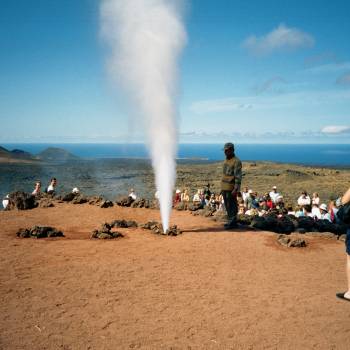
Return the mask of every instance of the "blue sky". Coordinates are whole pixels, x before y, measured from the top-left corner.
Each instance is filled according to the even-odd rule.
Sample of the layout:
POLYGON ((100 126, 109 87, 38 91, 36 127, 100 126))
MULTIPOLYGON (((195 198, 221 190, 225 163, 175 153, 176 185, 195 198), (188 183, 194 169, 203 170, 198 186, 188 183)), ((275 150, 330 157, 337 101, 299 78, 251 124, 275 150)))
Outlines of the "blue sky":
MULTIPOLYGON (((193 0, 188 2, 186 20, 188 43, 183 53, 180 65, 181 80, 179 133, 181 142, 221 142, 228 139, 237 142, 291 142, 350 143, 350 22, 348 18, 350 3, 346 1, 229 1, 193 0)), ((0 0, 0 142, 121 142, 142 140, 142 131, 128 120, 130 112, 110 80, 106 67, 106 48, 99 35, 99 2, 95 0, 0 0)))

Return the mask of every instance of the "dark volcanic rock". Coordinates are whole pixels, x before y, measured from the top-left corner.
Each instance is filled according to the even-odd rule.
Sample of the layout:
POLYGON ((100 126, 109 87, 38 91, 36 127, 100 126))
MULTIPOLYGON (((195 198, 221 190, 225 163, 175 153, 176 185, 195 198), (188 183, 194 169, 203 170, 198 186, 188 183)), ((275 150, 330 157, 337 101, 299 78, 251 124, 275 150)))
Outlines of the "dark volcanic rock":
POLYGON ((275 232, 281 233, 288 234, 292 233, 295 229, 295 227, 293 221, 288 216, 284 216, 282 217, 277 219, 277 226, 275 232))
POLYGON ((83 204, 88 202, 89 200, 89 199, 81 194, 77 194, 79 195, 76 195, 74 199, 73 199, 71 203, 74 204, 83 204))
POLYGON ((314 227, 314 223, 315 223, 313 219, 309 217, 299 217, 298 219, 297 217, 298 224, 298 228, 302 228, 306 230, 307 231, 312 231, 314 227))
POLYGON ((129 221, 125 220, 116 220, 111 223, 111 227, 124 228, 137 227, 138 225, 136 221, 130 220, 129 221))
POLYGON ((133 208, 150 208, 151 205, 149 200, 141 198, 139 198, 132 202, 130 206, 133 208))
POLYGON ((99 196, 92 196, 88 198, 88 203, 91 205, 96 205, 100 206, 103 201, 104 201, 103 197, 99 196))
POLYGON ((186 202, 181 202, 177 203, 174 207, 174 209, 175 209, 179 211, 187 210, 187 206, 186 202))
POLYGON ((100 207, 102 208, 106 208, 113 207, 114 205, 112 201, 106 200, 102 202, 101 201, 100 207))
POLYGON ((35 197, 30 194, 20 191, 16 191, 18 192, 14 192, 9 195, 9 204, 7 208, 9 210, 17 209, 20 210, 34 209, 37 205, 35 198, 35 197))
POLYGON ((15 234, 19 237, 24 238, 29 238, 29 237, 33 238, 37 238, 58 237, 64 237, 64 236, 63 232, 58 230, 53 227, 47 226, 34 226, 30 229, 21 229, 15 234))
POLYGON ((116 200, 116 204, 119 206, 130 207, 131 205, 134 201, 131 197, 125 196, 121 196, 123 197, 118 197, 116 200))
POLYGON ((53 199, 49 198, 43 197, 45 198, 41 198, 38 202, 38 206, 42 208, 47 208, 54 207, 53 199))
POLYGON ((306 247, 307 245, 306 241, 303 239, 294 239, 282 234, 280 235, 278 235, 277 242, 282 245, 288 247, 306 247))
POLYGON ((203 206, 200 204, 191 204, 188 206, 188 210, 191 211, 196 211, 200 209, 203 209, 203 206))
POLYGON ((70 202, 78 195, 74 193, 69 192, 71 193, 68 193, 62 196, 61 200, 65 202, 70 202))
POLYGON ((253 217, 248 215, 243 214, 239 214, 237 218, 237 222, 240 224, 245 225, 250 225, 252 221, 253 217))
POLYGON ((264 230, 268 230, 268 225, 264 217, 254 216, 251 222, 250 226, 257 229, 264 230))
POLYGON ((139 226, 142 227, 142 228, 152 230, 154 233, 164 235, 172 236, 176 236, 182 233, 183 232, 179 229, 178 229, 177 225, 170 226, 165 233, 162 224, 155 221, 151 221, 139 226))
POLYGON ((94 230, 91 235, 90 238, 105 239, 113 239, 121 237, 125 237, 124 236, 122 233, 114 231, 111 230, 113 226, 111 224, 105 223, 101 226, 101 229, 99 230, 94 230))

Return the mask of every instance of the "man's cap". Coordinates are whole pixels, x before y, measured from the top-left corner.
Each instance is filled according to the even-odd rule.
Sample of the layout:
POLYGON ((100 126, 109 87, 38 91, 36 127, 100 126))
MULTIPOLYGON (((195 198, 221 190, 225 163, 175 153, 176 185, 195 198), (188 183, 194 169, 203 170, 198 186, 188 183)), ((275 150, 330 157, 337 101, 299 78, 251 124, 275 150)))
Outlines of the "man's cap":
POLYGON ((328 211, 327 205, 323 203, 324 204, 321 204, 319 208, 325 211, 328 211))
POLYGON ((177 188, 176 193, 181 193, 181 191, 182 190, 178 189, 177 188))
POLYGON ((272 189, 277 189, 277 187, 275 186, 273 186, 272 189))
POLYGON ((230 142, 226 143, 224 145, 224 150, 232 148, 233 150, 234 148, 234 144, 230 142))
POLYGON ((253 190, 249 189, 248 193, 250 194, 253 193, 253 190))

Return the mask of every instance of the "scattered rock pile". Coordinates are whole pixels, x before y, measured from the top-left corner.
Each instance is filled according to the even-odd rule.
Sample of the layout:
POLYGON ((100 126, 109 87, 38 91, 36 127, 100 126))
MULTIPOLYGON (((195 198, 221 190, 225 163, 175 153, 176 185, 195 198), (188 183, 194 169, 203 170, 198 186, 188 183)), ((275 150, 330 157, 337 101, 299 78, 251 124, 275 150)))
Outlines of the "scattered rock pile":
POLYGON ((100 205, 101 208, 106 208, 113 207, 114 205, 112 201, 107 200, 103 200, 100 205))
POLYGON ((138 227, 138 225, 136 221, 130 220, 114 220, 110 225, 111 227, 118 228, 123 228, 138 227))
POLYGON ((182 231, 176 227, 178 226, 176 225, 170 226, 165 233, 162 224, 155 221, 150 221, 142 225, 139 226, 143 228, 143 229, 147 229, 152 231, 157 234, 172 236, 176 236, 183 233, 182 232, 182 231))
POLYGON ((101 239, 113 239, 123 237, 125 236, 121 233, 116 231, 112 231, 113 226, 107 223, 102 224, 102 225, 100 230, 94 230, 91 235, 91 238, 96 239, 94 238, 101 239))
POLYGON ((281 234, 282 235, 278 235, 277 242, 282 245, 286 247, 305 247, 307 246, 307 242, 303 239, 297 238, 291 238, 285 235, 281 234))
POLYGON ((38 206, 38 205, 35 200, 35 197, 30 194, 21 191, 17 191, 9 194, 9 204, 6 209, 8 210, 12 210, 16 209, 19 210, 23 210, 32 209, 38 206))
POLYGON ((16 234, 18 237, 23 238, 40 238, 59 237, 64 237, 64 235, 62 231, 60 231, 53 227, 47 226, 33 226, 33 227, 29 229, 25 229, 21 228, 16 234))
POLYGON ((190 212, 195 216, 200 215, 200 216, 209 217, 213 216, 216 211, 214 208, 206 207, 205 208, 190 212))
POLYGON ((119 206, 127 207, 130 207, 131 205, 134 201, 131 197, 125 196, 120 196, 122 197, 118 197, 115 202, 117 202, 115 203, 119 206))
POLYGON ((289 234, 293 232, 303 233, 310 232, 318 232, 325 233, 330 232, 338 236, 346 233, 346 226, 332 223, 327 220, 319 220, 315 221, 309 217, 301 217, 297 218, 291 215, 286 215, 281 217, 273 213, 263 216, 258 216, 238 215, 238 223, 257 229, 284 234, 289 234))

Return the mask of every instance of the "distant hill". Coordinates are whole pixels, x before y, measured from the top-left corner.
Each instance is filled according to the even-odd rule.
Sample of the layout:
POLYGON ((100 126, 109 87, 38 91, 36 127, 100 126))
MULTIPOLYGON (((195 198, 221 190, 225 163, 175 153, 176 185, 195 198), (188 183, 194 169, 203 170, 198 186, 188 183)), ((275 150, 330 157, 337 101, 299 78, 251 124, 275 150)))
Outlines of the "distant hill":
POLYGON ((5 148, 1 146, 0 147, 0 160, 5 161, 14 161, 18 160, 20 161, 24 160, 27 161, 31 161, 35 160, 34 156, 31 154, 22 150, 16 149, 10 151, 5 148))
POLYGON ((80 158, 61 148, 49 147, 37 155, 36 158, 43 161, 52 162, 62 162, 78 160, 80 158))

